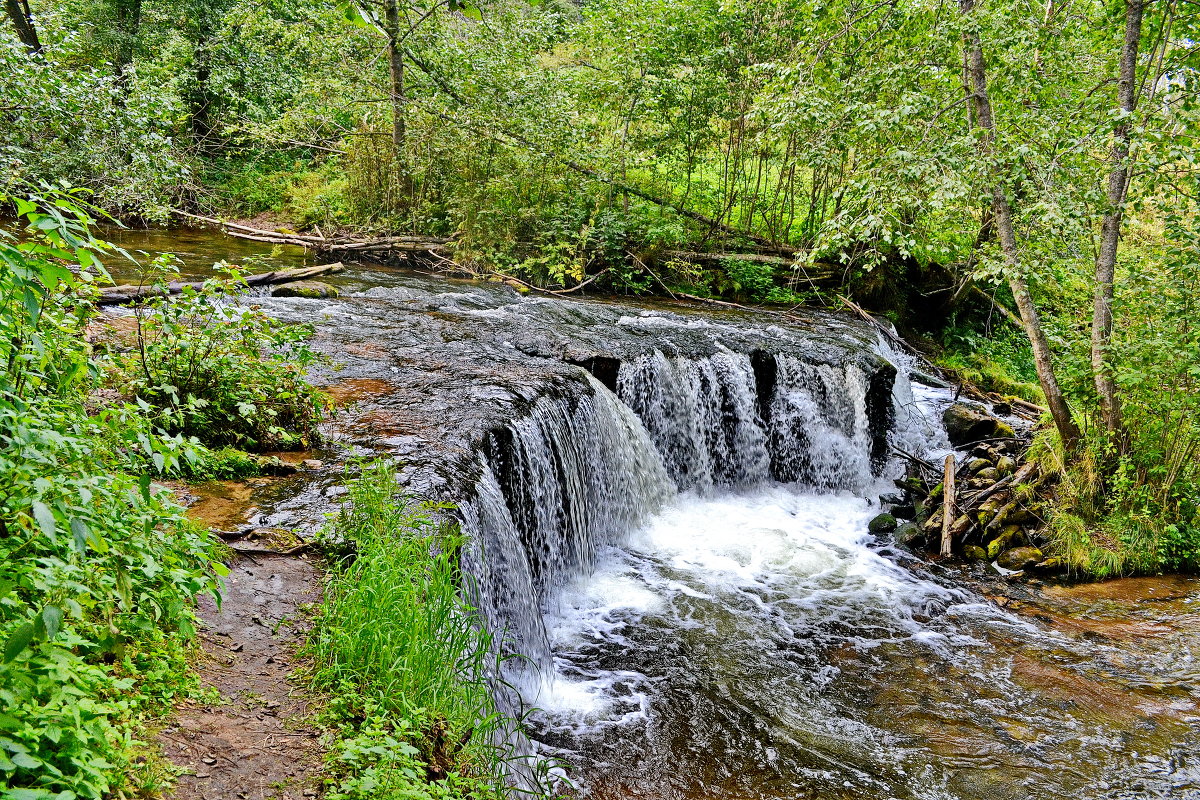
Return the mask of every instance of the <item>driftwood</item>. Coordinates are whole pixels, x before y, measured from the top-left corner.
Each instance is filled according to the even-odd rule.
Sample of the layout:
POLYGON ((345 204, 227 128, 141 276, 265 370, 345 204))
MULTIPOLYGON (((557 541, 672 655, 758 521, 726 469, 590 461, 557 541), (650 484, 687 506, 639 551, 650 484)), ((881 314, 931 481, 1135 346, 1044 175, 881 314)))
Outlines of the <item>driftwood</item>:
POLYGON ((417 255, 426 254, 445 256, 452 255, 451 240, 447 238, 397 235, 366 238, 343 236, 306 235, 297 233, 265 230, 177 210, 175 215, 194 221, 221 227, 229 236, 266 243, 299 246, 324 254, 369 257, 397 253, 417 255))
MULTIPOLYGON (((186 288, 199 288, 203 286, 204 281, 190 282, 173 281, 164 287, 149 285, 120 285, 101 289, 98 305, 104 306, 117 305, 159 295, 173 295, 181 293, 186 288)), ((342 270, 342 264, 338 262, 310 267, 272 271, 243 277, 242 281, 248 286, 271 285, 299 281, 342 270)))
POLYGON ((942 512, 942 528, 940 548, 940 556, 945 557, 951 556, 952 534, 952 527, 955 517, 955 457, 952 453, 945 457, 944 468, 943 501, 942 512))

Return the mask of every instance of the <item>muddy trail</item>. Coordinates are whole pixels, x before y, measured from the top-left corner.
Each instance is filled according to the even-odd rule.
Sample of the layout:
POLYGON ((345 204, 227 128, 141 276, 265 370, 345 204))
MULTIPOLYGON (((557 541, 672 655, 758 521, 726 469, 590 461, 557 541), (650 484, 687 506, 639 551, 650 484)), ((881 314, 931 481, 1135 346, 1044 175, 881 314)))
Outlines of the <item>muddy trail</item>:
POLYGON ((199 606, 201 655, 196 666, 202 686, 216 690, 216 702, 184 704, 159 735, 165 757, 181 771, 173 796, 178 799, 299 800, 322 794, 322 745, 320 731, 311 723, 315 705, 296 670, 303 665, 298 650, 308 630, 311 607, 320 600, 321 571, 297 535, 280 527, 254 526, 270 517, 260 510, 281 493, 290 494, 306 484, 312 477, 300 475, 286 479, 259 479, 243 482, 215 482, 190 489, 190 516, 217 530, 248 531, 229 543, 232 551, 220 607, 207 596, 199 606))

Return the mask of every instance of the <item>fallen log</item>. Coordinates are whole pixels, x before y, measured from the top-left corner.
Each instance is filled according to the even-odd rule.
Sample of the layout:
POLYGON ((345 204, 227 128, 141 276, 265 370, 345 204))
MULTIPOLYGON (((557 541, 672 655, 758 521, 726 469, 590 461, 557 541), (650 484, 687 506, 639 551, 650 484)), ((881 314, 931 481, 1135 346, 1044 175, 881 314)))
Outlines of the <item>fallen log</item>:
POLYGON ((942 528, 940 546, 940 554, 943 558, 951 556, 952 540, 952 530, 955 517, 955 458, 953 454, 948 454, 945 459, 944 466, 944 483, 942 517, 942 528))
POLYGON ((380 253, 388 252, 450 254, 450 239, 435 237, 396 235, 368 238, 346 237, 331 237, 265 230, 182 211, 176 210, 175 214, 185 219, 221 227, 226 234, 236 238, 267 243, 297 246, 327 254, 380 253))
MULTIPOLYGON (((164 286, 146 285, 120 285, 102 288, 97 303, 101 306, 119 305, 155 296, 176 295, 188 288, 200 289, 205 281, 186 282, 174 281, 164 286)), ((299 281, 339 271, 343 268, 340 262, 301 268, 279 270, 242 277, 241 282, 248 286, 272 285, 299 281)))

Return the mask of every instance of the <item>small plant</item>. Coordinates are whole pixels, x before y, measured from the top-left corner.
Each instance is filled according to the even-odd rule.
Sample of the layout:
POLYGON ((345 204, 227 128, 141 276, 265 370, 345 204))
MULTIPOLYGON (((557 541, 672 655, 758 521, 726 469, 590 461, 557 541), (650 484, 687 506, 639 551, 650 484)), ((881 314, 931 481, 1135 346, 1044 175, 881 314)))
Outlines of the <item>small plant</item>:
POLYGON ((138 307, 136 338, 132 352, 115 358, 115 380, 121 390, 135 399, 144 411, 156 413, 164 430, 197 439, 212 447, 230 446, 251 450, 304 448, 315 439, 324 407, 320 393, 304 381, 304 370, 318 358, 305 342, 312 335, 309 327, 281 323, 256 307, 239 304, 237 295, 244 287, 241 271, 228 265, 218 265, 226 280, 208 280, 199 288, 187 287, 179 297, 166 297, 165 284, 174 276, 171 260, 160 258, 152 266, 151 283, 160 290, 153 299, 138 307))
POLYGON ((338 777, 328 797, 346 800, 373 798, 485 798, 506 796, 493 735, 506 721, 497 711, 486 676, 496 668, 490 637, 473 609, 460 597, 458 553, 463 537, 453 526, 435 519, 438 508, 409 501, 397 492, 394 470, 385 460, 364 464, 358 477, 348 477, 349 501, 331 522, 325 538, 346 543, 338 555, 308 649, 316 662, 314 681, 337 699, 328 714, 341 739, 330 752, 331 767, 338 777))

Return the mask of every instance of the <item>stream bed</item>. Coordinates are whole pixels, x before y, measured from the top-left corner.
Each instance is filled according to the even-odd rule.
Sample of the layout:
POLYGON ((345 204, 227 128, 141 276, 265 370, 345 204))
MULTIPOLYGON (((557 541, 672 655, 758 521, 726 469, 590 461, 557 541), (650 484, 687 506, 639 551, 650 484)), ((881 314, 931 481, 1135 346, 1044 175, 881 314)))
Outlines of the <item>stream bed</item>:
MULTIPOLYGON (((343 293, 338 300, 255 297, 280 318, 315 324, 314 345, 339 365, 316 376, 344 406, 325 431, 343 455, 389 454, 402 462, 401 479, 412 494, 455 503, 472 543, 463 554, 473 599, 510 654, 506 703, 527 717, 533 752, 559 759, 581 798, 749 799, 824 798, 1003 800, 1007 798, 1200 798, 1200 581, 1170 576, 1071 586, 1010 583, 982 567, 940 568, 866 532, 889 476, 888 442, 927 451, 945 447, 935 419, 943 396, 909 383, 906 364, 862 321, 807 310, 785 321, 664 302, 524 298, 506 287, 353 267, 333 279, 343 293)), ((254 502, 253 525, 312 528, 339 502, 340 466, 332 461, 312 476, 254 502)))

